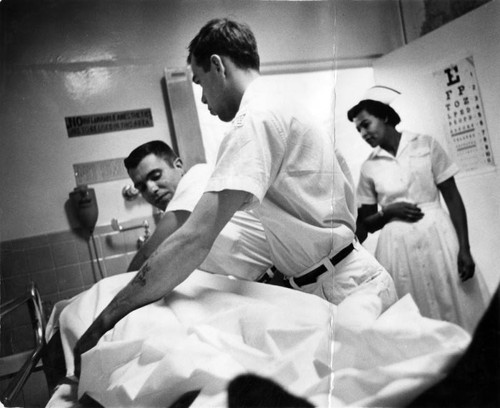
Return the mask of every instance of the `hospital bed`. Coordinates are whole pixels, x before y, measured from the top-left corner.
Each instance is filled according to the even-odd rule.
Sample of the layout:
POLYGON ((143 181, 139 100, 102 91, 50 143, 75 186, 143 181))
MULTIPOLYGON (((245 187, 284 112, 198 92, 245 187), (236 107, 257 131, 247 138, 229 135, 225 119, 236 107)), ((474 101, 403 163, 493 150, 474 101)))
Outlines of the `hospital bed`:
POLYGON ((57 304, 48 322, 46 336, 49 343, 59 336, 66 366, 65 376, 56 387, 47 408, 84 407, 89 401, 106 407, 151 406, 173 407, 182 397, 191 396, 186 407, 227 407, 227 387, 232 380, 242 374, 251 373, 274 382, 288 392, 306 400, 316 407, 405 406, 425 390, 443 378, 468 346, 470 335, 456 325, 421 317, 412 299, 407 295, 382 314, 377 297, 365 294, 353 294, 336 307, 318 297, 282 287, 232 279, 196 271, 167 298, 135 311, 122 320, 102 338, 98 345, 82 356, 82 371, 79 380, 74 377, 73 348, 77 340, 99 313, 122 287, 131 280, 134 273, 121 274, 104 279, 85 292, 68 301, 57 304))

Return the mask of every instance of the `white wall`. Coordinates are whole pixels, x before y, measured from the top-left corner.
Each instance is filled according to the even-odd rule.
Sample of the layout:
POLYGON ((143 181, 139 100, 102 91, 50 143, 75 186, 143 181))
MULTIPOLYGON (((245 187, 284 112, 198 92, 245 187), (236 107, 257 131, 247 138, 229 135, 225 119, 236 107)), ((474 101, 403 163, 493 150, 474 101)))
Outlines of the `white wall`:
POLYGON ((429 34, 381 58, 374 63, 375 83, 397 88, 403 94, 392 104, 402 117, 401 127, 433 135, 446 147, 447 143, 443 135, 443 120, 438 91, 432 73, 446 64, 455 62, 468 54, 473 56, 492 146, 492 150, 497 166, 494 171, 457 175, 457 183, 462 195, 467 209, 472 251, 478 265, 485 276, 490 290, 495 289, 500 279, 500 233, 500 176, 497 168, 500 163, 500 117, 498 113, 500 89, 500 1, 494 0, 429 34))
MULTIPOLYGON (((249 23, 256 34, 264 67, 287 64, 332 61, 334 54, 339 63, 355 64, 364 63, 401 45, 400 26, 391 22, 397 21, 397 8, 392 0, 361 2, 347 0, 311 2, 297 1, 280 2, 225 0, 85 0, 56 0, 47 2, 35 0, 2 0, 0 4, 1 31, 0 52, 0 154, 2 229, 2 241, 67 230, 71 224, 63 207, 75 185, 72 164, 123 157, 134 147, 153 138, 161 138, 170 141, 162 82, 164 68, 184 66, 188 42, 209 18, 228 15, 249 23), (68 139, 63 117, 110 112, 151 107, 154 123, 153 128, 102 134, 68 139)), ((107 225, 114 216, 122 221, 151 215, 152 209, 142 201, 126 202, 121 198, 121 190, 128 180, 91 185, 96 191, 100 214, 97 225, 107 225)))

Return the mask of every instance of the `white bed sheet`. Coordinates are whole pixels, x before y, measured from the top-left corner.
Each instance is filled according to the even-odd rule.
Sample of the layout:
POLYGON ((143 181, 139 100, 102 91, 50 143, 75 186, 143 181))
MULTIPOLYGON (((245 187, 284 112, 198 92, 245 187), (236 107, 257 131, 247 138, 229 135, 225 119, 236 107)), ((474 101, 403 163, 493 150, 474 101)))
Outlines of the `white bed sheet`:
MULTIPOLYGON (((411 297, 406 296, 381 315, 379 302, 376 296, 354 294, 337 307, 315 296, 280 287, 236 280, 197 271, 167 298, 135 311, 121 321, 103 337, 96 347, 82 356, 82 370, 77 397, 86 393, 106 407, 151 406, 168 406, 185 392, 196 389, 203 389, 191 407, 222 407, 226 405, 226 386, 235 375, 250 372, 272 379, 294 394, 306 398, 317 407, 370 406, 403 406, 443 377, 470 342, 469 334, 456 325, 422 317, 411 297)), ((69 377, 74 374, 72 347, 97 315, 132 277, 134 272, 104 279, 53 313, 49 327, 59 324, 69 377)), ((61 406, 56 393, 47 406, 61 406)))

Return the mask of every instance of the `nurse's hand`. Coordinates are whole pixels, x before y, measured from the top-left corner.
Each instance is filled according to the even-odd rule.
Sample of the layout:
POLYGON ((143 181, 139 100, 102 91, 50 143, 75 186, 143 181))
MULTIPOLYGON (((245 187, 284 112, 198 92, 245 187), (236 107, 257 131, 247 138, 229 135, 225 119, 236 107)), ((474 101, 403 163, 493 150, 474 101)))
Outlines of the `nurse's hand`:
POLYGON ((397 202, 388 205, 383 209, 385 215, 389 218, 395 218, 403 221, 410 222, 416 222, 420 220, 425 215, 418 206, 412 203, 406 202, 397 202))
POLYGON ((462 281, 466 281, 474 276, 475 268, 475 263, 473 259, 469 249, 464 249, 460 248, 458 255, 458 272, 459 276, 462 281))

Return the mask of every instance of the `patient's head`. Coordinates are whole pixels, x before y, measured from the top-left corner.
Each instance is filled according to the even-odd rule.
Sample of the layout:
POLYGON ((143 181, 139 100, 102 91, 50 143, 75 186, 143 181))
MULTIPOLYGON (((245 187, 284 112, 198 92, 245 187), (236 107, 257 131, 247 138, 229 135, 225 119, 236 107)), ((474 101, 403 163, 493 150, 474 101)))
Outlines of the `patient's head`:
POLYGON ((184 173, 182 163, 180 159, 167 144, 160 140, 156 140, 145 143, 134 149, 124 161, 125 166, 131 179, 146 201, 152 205, 164 211, 175 193, 178 184, 184 173))

